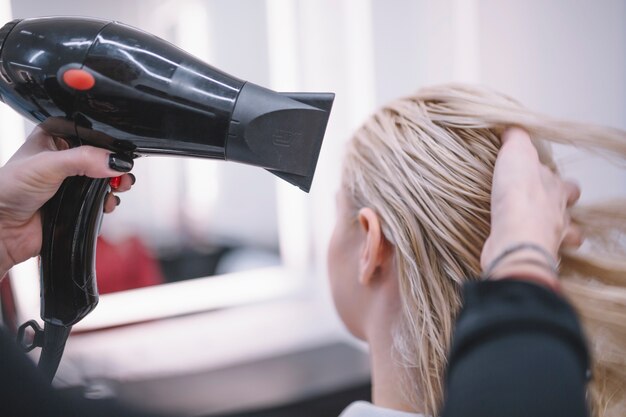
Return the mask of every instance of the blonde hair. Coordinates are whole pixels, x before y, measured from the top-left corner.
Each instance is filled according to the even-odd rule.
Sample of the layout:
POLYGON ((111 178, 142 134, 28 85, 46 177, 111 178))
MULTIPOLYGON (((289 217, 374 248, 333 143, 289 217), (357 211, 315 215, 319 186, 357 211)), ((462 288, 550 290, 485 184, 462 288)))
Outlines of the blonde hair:
MULTIPOLYGON (((486 88, 462 85, 444 85, 424 89, 411 96, 390 103, 373 114, 356 133, 348 145, 344 162, 343 185, 355 208, 372 207, 380 216, 384 235, 394 246, 401 291, 402 313, 394 335, 396 355, 406 370, 406 398, 428 415, 437 415, 440 411, 446 359, 456 315, 461 303, 460 290, 462 283, 480 273, 480 253, 490 230, 490 195, 493 170, 500 144, 500 135, 507 126, 518 125, 529 132, 543 163, 557 170, 547 145, 551 142, 575 146, 622 162, 626 157, 626 132, 609 128, 556 120, 526 109, 512 99, 486 88)), ((578 311, 589 339, 593 360, 593 380, 588 391, 594 416, 626 416, 626 262, 623 257, 626 226, 626 205, 623 200, 572 209, 572 218, 584 231, 590 250, 561 253, 561 278, 565 293, 578 311)))

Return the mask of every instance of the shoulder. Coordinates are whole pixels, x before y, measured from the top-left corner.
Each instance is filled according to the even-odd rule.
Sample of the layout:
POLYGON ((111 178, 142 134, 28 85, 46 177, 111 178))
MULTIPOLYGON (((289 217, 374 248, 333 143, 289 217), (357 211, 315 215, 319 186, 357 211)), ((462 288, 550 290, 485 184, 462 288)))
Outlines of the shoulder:
POLYGON ((421 414, 409 413, 376 406, 368 402, 363 401, 359 401, 351 404, 341 413, 339 417, 425 417, 421 414))

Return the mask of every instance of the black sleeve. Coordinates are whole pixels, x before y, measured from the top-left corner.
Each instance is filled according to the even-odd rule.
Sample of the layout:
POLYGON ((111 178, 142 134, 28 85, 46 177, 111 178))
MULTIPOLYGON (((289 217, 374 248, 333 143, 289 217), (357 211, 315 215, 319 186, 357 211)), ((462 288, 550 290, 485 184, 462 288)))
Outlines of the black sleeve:
POLYGON ((589 365, 588 350, 577 318, 572 308, 560 297, 551 291, 538 285, 517 280, 500 280, 468 283, 464 288, 464 305, 458 318, 449 359, 446 384, 446 395, 442 417, 552 417, 557 416, 580 417, 589 415, 585 397, 589 365))
POLYGON ((78 396, 73 396, 53 389, 42 379, 33 363, 18 348, 14 338, 0 326, 0 415, 15 417, 112 417, 146 417, 146 416, 120 406, 109 400, 90 401, 78 396))

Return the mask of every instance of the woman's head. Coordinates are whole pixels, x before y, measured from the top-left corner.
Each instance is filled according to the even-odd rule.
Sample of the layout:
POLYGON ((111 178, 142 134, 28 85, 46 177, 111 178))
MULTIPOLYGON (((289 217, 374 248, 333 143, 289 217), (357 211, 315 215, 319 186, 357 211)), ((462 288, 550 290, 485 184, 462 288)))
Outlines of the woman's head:
POLYGON ((543 163, 555 168, 550 154, 544 144, 546 140, 617 152, 622 157, 626 156, 626 139, 623 132, 554 121, 531 112, 505 96, 483 88, 450 85, 424 89, 414 95, 390 103, 373 114, 355 134, 348 145, 343 168, 342 186, 338 198, 338 223, 332 240, 329 257, 333 290, 339 312, 351 331, 359 337, 364 337, 364 318, 359 315, 369 301, 368 295, 359 290, 358 279, 363 279, 364 260, 361 251, 350 251, 351 243, 363 237, 372 226, 378 226, 382 232, 381 242, 389 247, 388 253, 392 253, 393 265, 385 267, 396 276, 398 293, 398 314, 393 326, 395 354, 406 370, 407 383, 405 392, 408 401, 422 404, 428 414, 437 414, 441 402, 444 367, 456 313, 460 306, 460 290, 462 282, 480 273, 480 252, 489 233, 491 179, 500 143, 499 134, 509 125, 518 125, 530 131, 543 163))

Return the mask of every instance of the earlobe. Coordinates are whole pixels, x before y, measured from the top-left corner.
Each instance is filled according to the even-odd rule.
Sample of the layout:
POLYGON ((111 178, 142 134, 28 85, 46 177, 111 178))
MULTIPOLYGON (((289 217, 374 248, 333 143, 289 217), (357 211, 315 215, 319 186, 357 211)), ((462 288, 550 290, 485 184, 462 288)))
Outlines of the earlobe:
POLYGON ((359 282, 363 285, 369 285, 375 277, 379 268, 382 264, 384 260, 385 250, 385 242, 382 233, 380 221, 378 215, 370 208, 366 207, 361 209, 358 214, 358 219, 361 230, 364 236, 359 263, 359 282))

